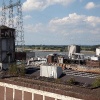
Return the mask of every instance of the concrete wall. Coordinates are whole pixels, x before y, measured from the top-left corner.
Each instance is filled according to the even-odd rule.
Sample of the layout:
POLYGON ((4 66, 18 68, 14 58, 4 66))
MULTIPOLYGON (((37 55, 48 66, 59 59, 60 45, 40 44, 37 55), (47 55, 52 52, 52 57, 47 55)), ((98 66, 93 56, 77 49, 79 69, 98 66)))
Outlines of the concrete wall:
POLYGON ((0 82, 0 100, 82 100, 80 99, 75 98, 62 95, 53 93, 40 90, 29 88, 16 85, 6 83, 2 82, 0 82))

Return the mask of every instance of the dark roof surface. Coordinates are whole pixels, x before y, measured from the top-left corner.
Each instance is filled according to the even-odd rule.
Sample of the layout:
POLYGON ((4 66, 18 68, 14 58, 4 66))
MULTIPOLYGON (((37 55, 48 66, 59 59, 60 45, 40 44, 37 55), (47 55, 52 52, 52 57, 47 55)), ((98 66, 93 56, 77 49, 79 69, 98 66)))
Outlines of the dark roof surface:
POLYGON ((2 26, 1 24, 0 29, 13 29, 15 28, 11 28, 7 26, 3 25, 2 26))

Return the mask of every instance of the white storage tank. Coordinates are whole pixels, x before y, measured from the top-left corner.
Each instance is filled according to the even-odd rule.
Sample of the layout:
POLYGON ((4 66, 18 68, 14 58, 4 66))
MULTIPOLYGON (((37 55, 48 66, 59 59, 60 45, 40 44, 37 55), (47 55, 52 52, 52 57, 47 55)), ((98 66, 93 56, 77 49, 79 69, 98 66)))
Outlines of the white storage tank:
POLYGON ((80 53, 80 46, 76 45, 72 45, 68 46, 68 57, 71 58, 73 53, 80 53))
POLYGON ((99 56, 100 56, 100 47, 98 48, 96 48, 96 55, 99 56))
POLYGON ((62 72, 62 68, 59 66, 45 65, 41 65, 40 68, 40 76, 48 77, 55 78, 59 78, 61 76, 62 72))

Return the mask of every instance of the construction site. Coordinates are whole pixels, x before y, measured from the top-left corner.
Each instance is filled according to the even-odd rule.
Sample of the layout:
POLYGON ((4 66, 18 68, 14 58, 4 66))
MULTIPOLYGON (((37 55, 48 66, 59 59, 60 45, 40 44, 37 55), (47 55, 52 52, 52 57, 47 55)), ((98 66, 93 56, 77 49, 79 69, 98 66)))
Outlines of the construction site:
POLYGON ((23 20, 22 7, 21 0, 17 0, 16 2, 13 2, 13 0, 9 0, 9 4, 7 6, 6 4, 4 0, 3 0, 2 7, 2 13, 0 29, 0 100, 100 100, 100 47, 96 48, 95 53, 97 55, 87 56, 86 56, 82 53, 79 45, 69 45, 68 48, 68 54, 62 55, 63 54, 52 53, 45 56, 47 57, 39 57, 35 56, 35 52, 25 52, 24 48, 25 44, 24 35, 23 20), (14 14, 15 12, 13 11, 16 11, 16 15, 14 14))

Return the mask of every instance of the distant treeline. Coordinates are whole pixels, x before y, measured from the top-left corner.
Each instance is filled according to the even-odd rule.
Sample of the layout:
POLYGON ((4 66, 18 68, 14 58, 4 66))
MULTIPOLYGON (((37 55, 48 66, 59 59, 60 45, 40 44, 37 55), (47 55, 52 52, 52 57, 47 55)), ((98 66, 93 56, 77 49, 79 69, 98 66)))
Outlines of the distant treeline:
POLYGON ((100 45, 94 45, 92 46, 81 46, 81 50, 90 51, 95 51, 96 49, 96 48, 100 47, 100 45))
MULTIPOLYGON (((68 45, 25 45, 25 49, 26 51, 29 50, 58 50, 62 52, 67 52, 68 50, 68 45)), ((96 48, 100 47, 100 45, 92 45, 94 46, 88 45, 82 45, 80 46, 81 50, 90 51, 95 51, 96 49, 96 48)), ((19 48, 21 47, 19 46, 18 46, 19 48)))

